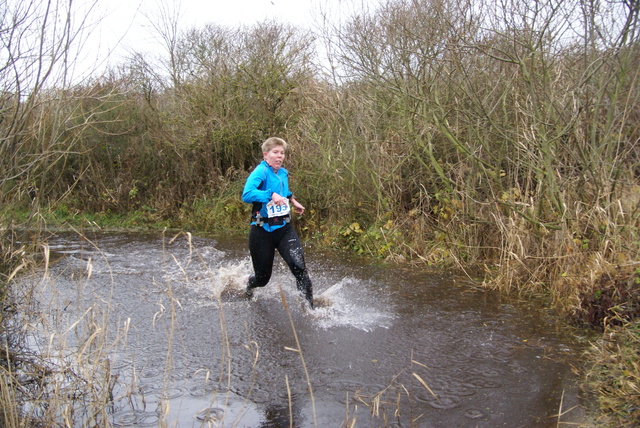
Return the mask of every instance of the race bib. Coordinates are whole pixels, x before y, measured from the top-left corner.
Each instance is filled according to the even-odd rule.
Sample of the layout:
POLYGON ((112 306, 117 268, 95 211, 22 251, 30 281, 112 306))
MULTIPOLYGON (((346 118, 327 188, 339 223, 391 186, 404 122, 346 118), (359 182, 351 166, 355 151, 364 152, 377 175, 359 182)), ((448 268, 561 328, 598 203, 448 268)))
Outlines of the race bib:
POLYGON ((289 200, 285 198, 286 205, 276 205, 272 200, 266 205, 268 216, 269 218, 276 217, 285 216, 290 214, 290 209, 289 200))

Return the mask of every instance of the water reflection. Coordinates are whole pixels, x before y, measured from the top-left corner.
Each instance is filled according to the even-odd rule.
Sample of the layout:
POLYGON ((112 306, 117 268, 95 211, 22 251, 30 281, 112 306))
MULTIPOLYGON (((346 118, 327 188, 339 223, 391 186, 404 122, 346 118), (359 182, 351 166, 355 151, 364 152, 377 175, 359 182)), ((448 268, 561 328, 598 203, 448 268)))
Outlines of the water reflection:
POLYGON ((482 427, 509 426, 557 426, 561 399, 563 411, 574 408, 562 416, 562 422, 575 422, 583 418, 570 365, 575 343, 537 310, 491 293, 478 291, 454 282, 450 276, 433 274, 420 270, 377 265, 338 253, 306 251, 318 305, 314 313, 307 310, 284 263, 276 264, 270 286, 257 290, 251 303, 240 297, 251 269, 244 238, 205 239, 182 235, 175 238, 150 234, 102 234, 88 236, 88 241, 69 234, 51 237, 50 246, 60 258, 53 264, 45 298, 51 308, 66 308, 56 322, 72 324, 78 313, 102 308, 113 341, 120 341, 111 351, 111 367, 118 375, 112 419, 115 426, 140 426, 164 423, 182 426, 226 426, 277 427, 340 426, 356 420, 356 426, 482 427), (282 304, 281 288, 289 310, 282 304))

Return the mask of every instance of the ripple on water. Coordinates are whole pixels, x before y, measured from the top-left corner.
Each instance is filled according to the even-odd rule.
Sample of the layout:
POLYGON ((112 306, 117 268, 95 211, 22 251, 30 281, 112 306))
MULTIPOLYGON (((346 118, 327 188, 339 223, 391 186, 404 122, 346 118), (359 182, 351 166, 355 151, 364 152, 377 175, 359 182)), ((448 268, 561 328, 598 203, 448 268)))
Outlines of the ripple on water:
POLYGON ((415 399, 420 402, 425 403, 434 408, 444 410, 448 410, 456 408, 460 406, 461 401, 461 397, 447 395, 439 391, 433 391, 435 395, 432 394, 428 391, 420 391, 415 395, 415 399))
POLYGON ((359 381, 353 380, 337 380, 329 383, 327 385, 328 388, 334 391, 338 391, 342 392, 347 391, 354 392, 360 389, 364 386, 364 383, 359 381))
POLYGON ((491 389, 496 388, 500 388, 503 386, 500 382, 493 380, 482 378, 472 378, 468 380, 465 381, 472 385, 481 388, 489 388, 491 389))
POLYGON ((483 412, 477 409, 467 409, 464 414, 465 417, 471 419, 477 419, 481 418, 485 416, 483 412))
POLYGON ((154 394, 160 390, 160 385, 159 383, 151 382, 146 382, 148 383, 143 383, 138 385, 137 390, 138 393, 143 395, 147 395, 154 394))
MULTIPOLYGON (((271 398, 271 394, 267 391, 263 389, 254 387, 248 394, 246 398, 252 402, 258 404, 263 404, 268 403, 271 398)), ((238 390, 233 390, 237 388, 232 388, 232 392, 242 396, 242 391, 238 390)))
POLYGON ((442 390, 448 395, 452 396, 463 397, 467 397, 476 394, 477 390, 476 386, 466 385, 459 382, 455 382, 450 384, 443 386, 442 390))
POLYGON ((470 353, 467 357, 477 360, 486 360, 491 361, 504 362, 511 358, 512 354, 509 350, 503 349, 482 349, 470 353))
MULTIPOLYGON (((362 387, 349 394, 356 400, 366 402, 373 401, 380 398, 385 390, 384 386, 380 384, 364 384, 362 387)), ((344 395, 346 396, 346 392, 344 395)))
POLYGON ((497 377, 501 374, 499 370, 485 367, 473 367, 466 370, 469 374, 487 377, 497 377))
POLYGON ((224 411, 222 408, 213 407, 204 409, 196 414, 196 420, 207 423, 215 423, 222 420, 224 416, 224 411))
POLYGON ((347 397, 353 397, 357 392, 362 390, 365 385, 363 382, 352 380, 339 380, 327 383, 326 388, 327 393, 337 398, 338 402, 342 404, 347 404, 347 397))
POLYGON ((208 395, 212 393, 219 393, 218 389, 219 389, 217 385, 213 382, 209 381, 202 381, 197 384, 190 387, 188 389, 189 394, 194 397, 208 395))
POLYGON ((131 426, 139 427, 150 426, 155 426, 159 423, 159 418, 157 414, 149 412, 136 410, 124 410, 113 415, 113 422, 115 426, 120 426, 124 427, 131 426))
POLYGON ((208 393, 206 389, 203 385, 196 385, 188 388, 189 395, 193 397, 201 397, 207 394, 208 393))
POLYGON ((511 361, 507 366, 508 367, 510 372, 516 374, 522 374, 528 372, 528 370, 519 363, 515 361, 511 361))
POLYGON ((460 398, 452 396, 439 396, 438 399, 431 401, 427 402, 427 404, 436 409, 448 410, 456 408, 460 406, 460 398))
POLYGON ((139 376, 142 379, 148 380, 158 378, 164 374, 164 369, 160 369, 155 367, 145 367, 140 371, 139 376))
POLYGON ((164 400, 171 400, 183 396, 185 392, 184 388, 180 387, 171 387, 169 388, 163 389, 163 390, 159 392, 159 397, 164 400))

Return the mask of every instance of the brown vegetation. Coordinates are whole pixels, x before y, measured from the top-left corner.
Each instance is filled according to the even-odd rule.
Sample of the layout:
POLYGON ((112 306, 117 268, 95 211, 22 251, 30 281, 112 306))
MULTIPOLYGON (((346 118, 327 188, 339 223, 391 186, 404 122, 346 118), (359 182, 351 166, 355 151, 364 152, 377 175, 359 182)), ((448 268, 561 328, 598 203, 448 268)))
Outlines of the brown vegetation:
MULTIPOLYGON (((461 267, 485 266, 485 285, 509 292, 547 296, 565 313, 595 325, 622 313, 625 325, 637 319, 640 209, 640 56, 637 0, 602 6, 584 1, 486 3, 389 0, 376 9, 316 36, 282 24, 264 22, 246 30, 211 26, 163 35, 167 48, 165 65, 153 64, 141 53, 105 75, 71 87, 65 79, 53 80, 52 70, 65 59, 53 56, 53 64, 24 62, 29 56, 1 56, 9 61, 0 71, 0 202, 4 208, 3 227, 12 209, 30 212, 25 225, 33 227, 47 211, 68 219, 86 213, 129 214, 187 229, 226 230, 247 224, 247 208, 238 197, 245 176, 259 158, 259 142, 275 134, 291 142, 288 164, 299 199, 305 201, 310 213, 298 221, 301 231, 321 243, 344 246, 374 256, 461 267), (316 37, 327 45, 331 74, 314 54, 316 37)), ((19 52, 3 35, 4 52, 19 52)), ((11 25, 47 25, 24 18, 11 25)), ((3 253, 16 256, 18 250, 3 243, 3 253)), ((9 20, 4 19, 1 34, 10 30, 9 20)))

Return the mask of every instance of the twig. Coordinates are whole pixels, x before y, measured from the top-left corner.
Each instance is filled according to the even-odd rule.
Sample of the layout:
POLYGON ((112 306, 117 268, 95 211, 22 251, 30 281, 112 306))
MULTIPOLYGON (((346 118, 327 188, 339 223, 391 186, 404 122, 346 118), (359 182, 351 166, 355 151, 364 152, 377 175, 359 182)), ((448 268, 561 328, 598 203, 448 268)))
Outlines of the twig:
POLYGON ((315 407, 315 402, 312 387, 310 380, 309 375, 305 361, 303 355, 293 320, 283 291, 281 285, 279 285, 279 290, 282 302, 290 321, 297 349, 287 348, 295 351, 299 353, 305 374, 310 395, 312 407, 313 418, 314 422, 314 426, 317 426, 317 423, 315 407))

